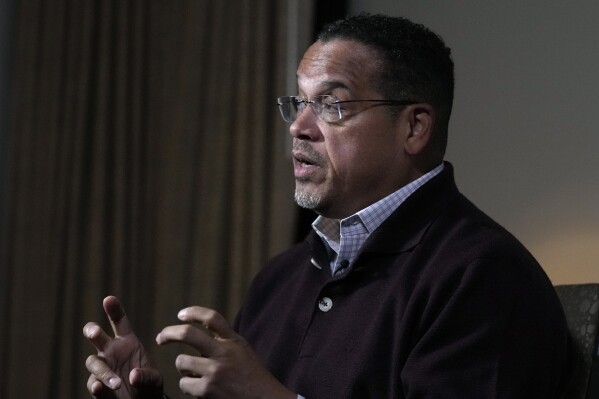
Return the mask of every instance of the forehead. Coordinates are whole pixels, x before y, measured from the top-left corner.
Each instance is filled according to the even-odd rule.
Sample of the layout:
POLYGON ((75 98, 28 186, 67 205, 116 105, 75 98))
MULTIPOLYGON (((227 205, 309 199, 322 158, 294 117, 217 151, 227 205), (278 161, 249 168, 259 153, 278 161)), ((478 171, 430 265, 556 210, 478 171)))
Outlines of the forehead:
POLYGON ((316 42, 307 50, 298 67, 297 75, 299 90, 311 95, 315 95, 328 90, 343 89, 351 92, 373 90, 375 79, 380 68, 379 54, 371 47, 355 41, 347 40, 333 40, 326 42, 316 42))

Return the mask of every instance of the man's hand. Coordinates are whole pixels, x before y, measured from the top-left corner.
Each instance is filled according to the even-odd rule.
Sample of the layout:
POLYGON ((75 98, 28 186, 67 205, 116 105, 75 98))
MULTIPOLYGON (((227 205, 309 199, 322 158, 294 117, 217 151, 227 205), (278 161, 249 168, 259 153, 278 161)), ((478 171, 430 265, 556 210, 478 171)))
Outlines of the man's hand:
POLYGON ((228 398, 232 399, 241 398, 248 399, 261 398, 278 399, 294 398, 298 397, 282 385, 261 363, 246 341, 233 330, 221 315, 210 309, 195 306, 184 309, 178 313, 178 318, 185 322, 196 322, 201 324, 207 329, 208 333, 190 324, 170 326, 163 329, 155 339, 159 345, 175 342, 185 343, 198 350, 201 356, 179 355, 176 360, 176 367, 183 376, 180 380, 180 387, 183 392, 201 398, 228 398))
POLYGON ((110 296, 103 300, 103 306, 112 326, 114 338, 105 333, 95 322, 87 323, 83 329, 83 333, 97 349, 97 355, 92 355, 87 358, 86 367, 91 374, 88 380, 87 387, 90 393, 97 398, 115 398, 120 399, 145 398, 162 398, 162 378, 158 370, 151 368, 143 347, 133 332, 124 310, 116 297, 110 296))

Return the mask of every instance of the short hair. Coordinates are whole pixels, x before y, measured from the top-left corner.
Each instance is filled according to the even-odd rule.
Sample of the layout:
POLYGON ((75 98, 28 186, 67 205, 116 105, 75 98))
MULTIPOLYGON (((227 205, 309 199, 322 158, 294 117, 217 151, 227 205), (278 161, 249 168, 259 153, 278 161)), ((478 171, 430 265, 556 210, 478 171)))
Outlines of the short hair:
POLYGON ((445 44, 442 38, 421 24, 415 23, 405 18, 363 13, 336 21, 325 26, 317 36, 318 41, 325 42, 337 39, 353 40, 377 49, 382 57, 382 61, 380 77, 375 89, 388 99, 399 100, 410 100, 428 103, 435 109, 437 126, 435 134, 436 148, 440 155, 444 154, 447 141, 447 131, 452 108, 454 91, 454 66, 451 56, 451 51, 445 44))

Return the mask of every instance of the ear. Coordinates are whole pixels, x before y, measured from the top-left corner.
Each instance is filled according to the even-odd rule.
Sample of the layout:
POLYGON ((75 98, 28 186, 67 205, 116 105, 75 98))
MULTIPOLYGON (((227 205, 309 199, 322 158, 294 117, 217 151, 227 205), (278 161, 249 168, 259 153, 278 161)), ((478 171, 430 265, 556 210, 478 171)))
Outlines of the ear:
POLYGON ((418 155, 426 148, 433 134, 435 122, 435 112, 432 106, 426 103, 421 103, 417 104, 411 105, 408 108, 408 118, 409 128, 407 138, 404 147, 408 155, 418 155))

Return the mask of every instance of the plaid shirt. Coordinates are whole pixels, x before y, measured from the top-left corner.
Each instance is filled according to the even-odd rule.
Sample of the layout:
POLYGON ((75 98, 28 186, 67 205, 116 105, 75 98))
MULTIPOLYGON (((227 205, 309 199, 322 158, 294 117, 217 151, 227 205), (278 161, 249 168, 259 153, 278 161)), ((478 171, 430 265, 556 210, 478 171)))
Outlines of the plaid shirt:
POLYGON ((431 171, 377 202, 350 216, 341 220, 327 218, 320 216, 313 222, 312 227, 325 243, 331 260, 330 264, 332 275, 342 273, 354 260, 363 244, 373 231, 386 219, 413 193, 420 187, 443 170, 443 163, 431 171))

